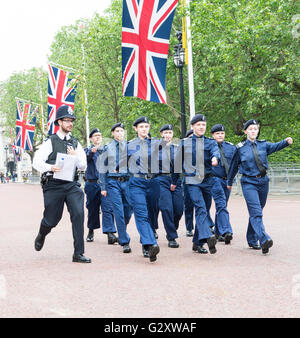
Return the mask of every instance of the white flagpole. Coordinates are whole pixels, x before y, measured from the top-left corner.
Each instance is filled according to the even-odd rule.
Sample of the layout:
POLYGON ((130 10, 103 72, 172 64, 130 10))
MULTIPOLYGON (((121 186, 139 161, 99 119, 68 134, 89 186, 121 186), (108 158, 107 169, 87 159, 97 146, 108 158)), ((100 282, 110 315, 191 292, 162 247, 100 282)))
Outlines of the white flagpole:
MULTIPOLYGON (((188 69, 189 89, 189 94, 190 114, 190 121, 195 115, 195 106, 194 85, 193 65, 192 52, 192 45, 191 28, 191 24, 190 17, 189 13, 186 17, 187 32, 188 62, 188 69)), ((190 0, 186 0, 186 6, 189 12, 190 7, 189 4, 190 4, 190 0)))

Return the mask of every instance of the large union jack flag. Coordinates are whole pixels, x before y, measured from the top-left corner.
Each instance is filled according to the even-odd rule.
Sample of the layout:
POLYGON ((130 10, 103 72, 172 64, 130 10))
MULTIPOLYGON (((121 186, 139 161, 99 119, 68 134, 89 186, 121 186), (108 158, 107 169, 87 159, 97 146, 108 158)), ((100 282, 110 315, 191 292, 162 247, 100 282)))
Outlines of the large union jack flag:
POLYGON ((134 96, 145 100, 163 103, 166 103, 165 83, 167 59, 168 54, 170 33, 174 15, 178 0, 123 0, 122 43, 122 63, 123 85, 123 96, 134 96))
POLYGON ((17 107, 16 130, 16 138, 15 145, 29 151, 33 150, 33 141, 35 129, 36 117, 32 115, 31 108, 31 104, 24 104, 22 110, 22 105, 21 101, 17 101, 17 107))
POLYGON ((74 106, 75 94, 76 86, 72 85, 72 80, 68 76, 68 72, 55 67, 51 65, 48 65, 48 115, 47 130, 49 135, 55 134, 58 131, 59 127, 54 124, 57 109, 62 105, 69 105, 74 111, 74 106))

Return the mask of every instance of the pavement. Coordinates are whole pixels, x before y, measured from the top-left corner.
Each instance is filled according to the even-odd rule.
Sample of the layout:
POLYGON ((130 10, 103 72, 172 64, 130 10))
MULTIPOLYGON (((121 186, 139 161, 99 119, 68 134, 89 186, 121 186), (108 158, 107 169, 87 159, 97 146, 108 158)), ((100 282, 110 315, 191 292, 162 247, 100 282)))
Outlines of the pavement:
MULTIPOLYGON (((73 243, 69 214, 65 208, 62 220, 46 239, 44 247, 39 253, 34 250, 34 240, 37 234, 43 211, 43 197, 41 187, 37 185, 11 183, 0 185, 0 318, 263 318, 289 318, 300 317, 300 195, 270 195, 264 211, 265 228, 275 242, 268 255, 248 248, 246 240, 246 229, 248 221, 248 213, 243 196, 232 195, 229 202, 229 209, 234 235, 231 245, 218 242, 217 253, 204 255, 192 252, 192 239, 185 236, 184 216, 180 223, 178 242, 181 246, 177 249, 168 248, 164 229, 160 218, 159 237, 158 241, 161 251, 156 262, 152 263, 143 256, 133 216, 128 228, 131 239, 132 254, 123 254, 120 245, 107 245, 107 236, 102 234, 102 230, 95 230, 95 242, 85 244, 85 255, 93 259, 91 264, 72 263, 73 243)), ((85 226, 85 237, 88 230, 85 226)))

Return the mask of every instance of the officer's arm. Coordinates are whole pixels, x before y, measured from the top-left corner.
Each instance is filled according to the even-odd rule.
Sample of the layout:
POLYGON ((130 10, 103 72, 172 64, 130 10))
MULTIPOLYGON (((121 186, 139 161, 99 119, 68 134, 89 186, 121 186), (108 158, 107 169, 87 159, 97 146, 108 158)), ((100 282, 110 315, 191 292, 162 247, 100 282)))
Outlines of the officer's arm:
POLYGON ((76 165, 79 170, 85 170, 87 166, 87 160, 85 152, 82 147, 80 143, 78 143, 75 153, 76 158, 77 156, 77 161, 76 165))
POLYGON ((267 155, 269 155, 277 151, 279 151, 290 145, 289 140, 291 138, 288 138, 276 143, 267 142, 267 155))
POLYGON ((211 160, 212 166, 217 166, 220 159, 220 154, 218 146, 216 141, 214 140, 213 139, 210 150, 211 160))
POLYGON ((107 145, 105 146, 104 146, 100 153, 99 151, 97 156, 95 165, 99 174, 99 179, 100 183, 101 191, 106 191, 107 189, 107 185, 108 165, 108 149, 107 145))
POLYGON ((233 180, 236 175, 238 171, 239 166, 241 162, 238 148, 236 148, 235 152, 232 159, 229 169, 227 179, 228 177, 228 186, 231 187, 233 182, 233 180))
POLYGON ((52 144, 50 139, 46 140, 35 153, 32 166, 35 169, 41 173, 49 171, 51 171, 52 165, 47 163, 46 162, 49 156, 52 152, 52 144))

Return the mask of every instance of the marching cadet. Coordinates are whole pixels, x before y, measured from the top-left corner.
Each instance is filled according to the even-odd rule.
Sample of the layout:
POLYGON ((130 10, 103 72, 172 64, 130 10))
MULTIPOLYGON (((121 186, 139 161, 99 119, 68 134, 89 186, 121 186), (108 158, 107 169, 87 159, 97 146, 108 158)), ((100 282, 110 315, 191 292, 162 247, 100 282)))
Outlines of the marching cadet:
POLYGON ((86 206, 88 210, 88 217, 87 226, 89 230, 86 240, 91 243, 94 239, 94 230, 100 228, 100 205, 102 212, 102 230, 104 234, 107 234, 108 244, 111 245, 117 242, 119 240, 115 235, 116 229, 115 229, 113 212, 110 199, 101 195, 101 187, 99 179, 99 173, 96 166, 97 160, 102 150, 101 144, 102 142, 102 134, 98 128, 95 128, 90 132, 89 137, 92 145, 84 149, 85 150, 87 161, 87 168, 85 177, 86 181, 84 189, 86 196, 86 206))
POLYGON ((127 160, 127 143, 124 139, 125 133, 125 127, 123 123, 117 123, 111 127, 111 132, 113 137, 113 141, 104 147, 97 163, 97 167, 101 178, 101 194, 110 198, 118 232, 119 243, 123 248, 123 253, 131 253, 130 242, 130 237, 127 232, 127 226, 130 220, 132 213, 132 209, 130 204, 129 191, 129 183, 130 175, 128 171, 127 160))
POLYGON ((84 195, 78 182, 78 175, 75 175, 73 182, 54 178, 54 174, 60 172, 62 167, 56 163, 57 155, 59 153, 72 155, 76 157, 76 165, 79 170, 85 170, 86 166, 86 157, 82 147, 78 141, 71 134, 75 117, 73 111, 69 106, 63 105, 57 110, 55 124, 59 129, 57 133, 49 137, 41 146, 35 154, 33 162, 33 167, 43 174, 41 178, 44 200, 44 213, 41 222, 39 232, 35 240, 35 250, 40 251, 43 247, 46 235, 58 224, 62 217, 64 205, 66 203, 71 219, 74 242, 74 247, 73 262, 84 263, 91 263, 91 259, 84 256, 84 195))
POLYGON ((147 117, 144 116, 139 118, 134 122, 133 126, 137 134, 137 137, 128 143, 128 165, 131 176, 129 183, 130 196, 130 200, 132 204, 137 229, 140 235, 140 241, 142 246, 144 257, 149 257, 151 262, 155 261, 160 250, 153 232, 150 217, 153 217, 153 213, 150 208, 151 204, 150 205, 151 198, 156 198, 155 194, 152 191, 153 184, 151 184, 154 176, 151 172, 151 153, 158 144, 158 140, 150 139, 148 135, 150 128, 150 123, 147 117))
MULTIPOLYGON (((194 216, 194 207, 191 199, 190 199, 186 183, 185 182, 185 178, 183 178, 183 182, 184 204, 184 212, 185 216, 186 232, 186 236, 189 237, 193 237, 193 232, 194 226, 193 222, 194 216)), ((203 195, 205 202, 208 214, 208 222, 209 220, 211 230, 213 231, 214 223, 211 218, 210 213, 210 209, 212 202, 212 198, 210 194, 208 194, 204 193, 203 195)), ((185 138, 191 137, 193 134, 193 128, 186 133, 185 138)))
POLYGON ((209 252, 212 254, 216 253, 216 238, 212 233, 204 196, 211 194, 215 201, 217 212, 218 211, 224 220, 228 214, 226 204, 221 195, 221 187, 215 178, 212 173, 212 167, 217 165, 220 157, 220 155, 216 141, 208 138, 204 136, 206 129, 206 117, 201 114, 196 114, 190 122, 193 130, 193 136, 182 140, 177 151, 175 161, 175 171, 183 169, 189 195, 195 208, 195 213, 196 223, 192 250, 201 253, 207 253, 207 251, 203 246, 204 242, 208 244, 209 252))
POLYGON ((159 167, 159 172, 154 179, 159 183, 159 202, 158 207, 162 214, 163 223, 166 231, 166 237, 168 241, 168 247, 173 248, 178 248, 179 246, 176 240, 178 237, 177 231, 179 226, 179 222, 183 213, 183 197, 181 183, 180 179, 177 180, 176 185, 173 185, 172 179, 174 171, 174 156, 177 146, 171 143, 173 138, 173 127, 171 124, 167 124, 161 127, 160 132, 162 139, 158 155, 159 167))
POLYGON ((265 230, 263 222, 263 215, 262 211, 266 203, 269 187, 269 179, 267 175, 268 163, 267 156, 288 146, 293 143, 293 139, 289 137, 277 143, 273 143, 256 139, 260 129, 257 120, 251 119, 244 124, 244 132, 247 136, 247 140, 238 144, 235 151, 229 170, 228 177, 228 188, 231 189, 234 178, 238 171, 242 174, 241 183, 244 197, 246 201, 250 218, 246 236, 249 247, 256 249, 261 248, 263 254, 266 254, 273 245, 273 241, 265 230), (258 245, 258 240, 260 245, 258 245))
MULTIPOLYGON (((232 143, 225 141, 225 126, 221 124, 217 124, 212 127, 211 131, 213 139, 215 139, 218 145, 220 154, 220 161, 217 166, 213 167, 212 170, 213 174, 220 183, 222 187, 224 193, 223 197, 225 198, 227 207, 230 194, 230 191, 227 187, 227 177, 230 164, 232 159, 235 152, 236 147, 232 143)), ((219 241, 224 241, 226 245, 231 243, 233 233, 231 225, 227 220, 223 221, 217 221, 220 216, 217 212, 216 214, 215 221, 215 233, 219 241), (220 227, 223 225, 223 228, 220 227), (217 225, 220 224, 220 226, 217 225)))

